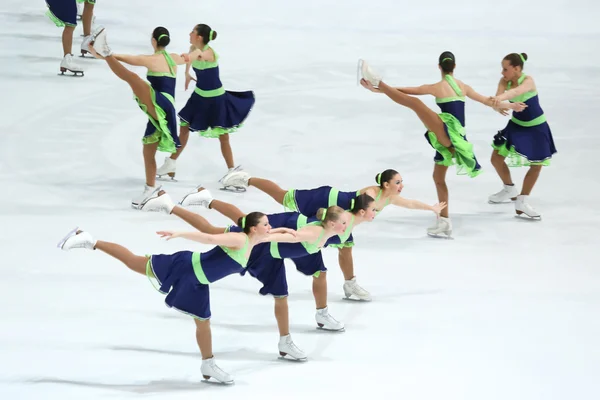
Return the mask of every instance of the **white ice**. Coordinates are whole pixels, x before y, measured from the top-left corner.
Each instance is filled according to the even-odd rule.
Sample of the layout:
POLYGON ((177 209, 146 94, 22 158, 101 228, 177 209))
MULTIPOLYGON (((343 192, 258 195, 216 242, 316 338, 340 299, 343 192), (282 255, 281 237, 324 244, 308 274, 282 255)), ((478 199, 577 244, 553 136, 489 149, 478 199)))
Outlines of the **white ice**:
MULTIPOLYGON (((543 216, 541 222, 518 221, 512 205, 488 205, 486 197, 502 188, 489 160, 492 137, 508 119, 475 102, 467 103, 467 131, 485 172, 475 179, 448 173, 455 241, 429 239, 424 231, 435 220, 431 212, 388 207, 373 223, 356 228, 354 256, 358 282, 374 295, 371 304, 344 301, 336 250, 327 250, 330 313, 346 323, 346 332, 334 334, 316 330, 310 280, 288 267, 292 336, 309 355, 307 364, 277 360, 278 337, 271 299, 258 295, 259 281, 234 275, 212 285, 213 339, 217 362, 237 380, 231 388, 203 383, 191 319, 165 307, 162 298, 147 281, 98 251, 59 252, 55 242, 76 225, 100 238, 120 243, 140 254, 209 249, 187 241, 161 241, 154 232, 159 229, 190 229, 178 218, 133 211, 128 202, 144 188, 140 140, 146 123, 126 83, 116 78, 102 60, 75 58, 87 69, 83 79, 57 76, 62 53, 60 32, 44 15, 44 3, 4 0, 0 4, 1 89, 0 204, 0 292, 0 399, 129 399, 141 397, 173 399, 387 398, 448 400, 593 399, 600 398, 600 266, 596 252, 599 241, 597 91, 600 84, 600 5, 594 1, 371 1, 283 0, 229 1, 98 1, 95 21, 107 27, 109 42, 115 52, 141 54, 150 52, 150 33, 159 24, 171 29, 171 51, 186 52, 189 32, 196 23, 209 23, 219 34, 214 46, 220 54, 222 79, 228 90, 255 90, 257 103, 245 126, 231 138, 236 161, 253 174, 270 178, 289 188, 312 188, 325 184, 351 191, 374 183, 375 174, 389 167, 400 171, 406 185, 403 196, 434 203, 437 195, 431 178, 433 152, 423 137, 424 129, 414 113, 356 85, 356 60, 364 56, 393 84, 414 86, 438 80, 437 56, 451 49, 457 57, 457 76, 485 95, 495 94, 502 56, 511 52, 528 52, 526 72, 534 76, 558 149, 550 167, 544 169, 530 199, 543 216)), ((283 208, 253 188, 243 195, 221 192, 216 181, 226 172, 217 141, 193 137, 178 165, 178 182, 164 185, 175 199, 202 182, 219 197, 249 211, 279 212, 283 208)), ((180 69, 177 96, 178 111, 188 98, 180 69)), ((227 219, 207 210, 199 212, 216 225, 227 225, 227 219)), ((81 24, 75 32, 74 53, 79 54, 81 24)), ((512 174, 520 186, 526 169, 515 169, 512 174)), ((422 99, 435 110, 433 98, 422 99)))

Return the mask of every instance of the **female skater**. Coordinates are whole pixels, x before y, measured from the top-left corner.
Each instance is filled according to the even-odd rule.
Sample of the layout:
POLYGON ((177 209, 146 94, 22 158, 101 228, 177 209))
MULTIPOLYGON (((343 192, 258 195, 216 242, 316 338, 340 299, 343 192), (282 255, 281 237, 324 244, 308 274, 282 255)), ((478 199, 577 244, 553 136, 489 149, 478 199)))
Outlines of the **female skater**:
MULTIPOLYGON (((294 262, 298 271, 308 276, 313 276, 313 292, 317 310, 315 318, 319 327, 326 330, 339 331, 344 329, 343 323, 337 321, 328 313, 326 271, 321 252, 310 251, 304 246, 273 246, 263 243, 254 248, 249 260, 246 270, 264 285, 259 292, 263 295, 272 294, 275 300, 275 314, 280 334, 279 351, 282 356, 287 354, 296 359, 305 360, 307 356, 293 344, 290 336, 287 298, 288 291, 283 258, 289 258, 294 262)), ((244 216, 243 212, 233 205, 213 198, 208 190, 201 188, 189 194, 181 201, 182 206, 175 206, 167 193, 149 201, 144 207, 144 211, 160 211, 178 216, 199 230, 214 233, 240 229, 232 226, 226 228, 212 226, 202 217, 183 208, 183 206, 195 205, 216 210, 234 221, 244 216)), ((362 195, 357 197, 352 207, 351 221, 344 232, 328 239, 322 247, 342 243, 346 240, 352 240, 351 233, 352 225, 356 226, 365 221, 372 221, 375 215, 372 198, 367 195, 362 195)), ((297 230, 299 236, 307 224, 313 223, 333 225, 331 221, 323 222, 323 208, 318 218, 309 218, 296 212, 287 212, 268 215, 270 224, 274 227, 285 227, 297 230)), ((326 220, 343 217, 339 207, 333 206, 325 211, 326 220)))
MULTIPOLYGON (((465 133, 465 96, 490 107, 496 107, 500 109, 508 109, 523 110, 525 104, 495 103, 492 99, 481 95, 464 83, 454 78, 455 58, 451 52, 447 51, 439 56, 438 67, 441 71, 442 79, 439 83, 417 87, 407 87, 394 88, 381 81, 381 77, 376 74, 368 65, 366 61, 360 60, 362 76, 361 84, 370 91, 384 93, 395 102, 411 109, 416 113, 427 129, 425 136, 429 143, 436 151, 434 158, 435 163, 433 177, 437 192, 439 201, 448 204, 449 198, 446 182, 446 174, 448 167, 454 164, 456 159, 458 174, 467 174, 471 177, 478 176, 481 168, 474 154, 472 144, 468 142, 465 133), (408 95, 427 95, 433 95, 442 112, 437 114, 426 106, 422 101, 408 95)), ((441 211, 440 217, 436 219, 436 224, 426 230, 430 236, 441 237, 450 237, 452 230, 448 207, 441 211)))
MULTIPOLYGON (((399 195, 403 188, 402 178, 397 171, 390 169, 376 175, 377 186, 370 186, 354 192, 342 192, 330 186, 323 186, 315 189, 301 190, 292 189, 288 190, 283 189, 274 182, 266 179, 253 177, 245 171, 237 171, 230 173, 222 183, 237 186, 253 186, 269 195, 276 201, 291 211, 297 211, 304 215, 313 216, 318 208, 333 205, 338 205, 347 211, 353 198, 360 194, 367 194, 375 199, 374 208, 380 211, 389 204, 411 209, 430 210, 437 215, 447 206, 443 202, 431 206, 417 200, 405 199, 399 195)), ((339 264, 345 278, 344 291, 347 298, 369 301, 371 297, 368 291, 357 284, 354 270, 352 252, 353 240, 350 240, 339 246, 339 264)))
MULTIPOLYGON (((63 27, 62 42, 64 56, 60 65, 60 70, 63 75, 67 71, 72 72, 75 76, 84 74, 84 69, 79 65, 73 61, 72 46, 74 30, 77 24, 77 15, 78 11, 77 2, 80 0, 46 0, 48 10, 46 14, 55 24, 58 27, 63 27)), ((97 0, 83 0, 79 2, 85 2, 84 8, 82 16, 84 39, 81 46, 81 53, 87 52, 87 48, 92 37, 91 34, 94 6, 97 0)), ((103 27, 98 27, 96 31, 100 31, 103 27)))
POLYGON ((493 149, 491 161, 504 185, 503 190, 488 197, 490 203, 500 203, 516 199, 515 210, 517 215, 524 214, 533 219, 541 219, 541 215, 528 203, 528 198, 538 178, 543 166, 549 166, 552 155, 557 152, 549 126, 540 104, 536 85, 532 77, 523 73, 524 64, 527 59, 526 53, 512 53, 503 58, 502 65, 502 77, 499 82, 494 104, 507 100, 511 102, 524 102, 529 108, 514 113, 506 127, 494 136, 493 149), (515 167, 524 166, 529 166, 529 170, 525 176, 520 194, 514 185, 512 179, 508 166, 515 167), (508 165, 505 160, 508 156, 508 165))
POLYGON ((151 43, 155 53, 151 55, 129 55, 113 54, 106 41, 106 29, 93 36, 93 46, 89 45, 90 52, 98 58, 104 59, 115 74, 130 85, 139 106, 148 117, 147 127, 142 141, 146 180, 144 191, 133 199, 131 204, 133 208, 139 209, 149 198, 156 197, 161 186, 156 186, 156 164, 155 155, 157 150, 174 154, 180 143, 177 133, 175 103, 175 93, 177 65, 185 64, 187 59, 200 54, 200 52, 185 55, 169 54, 165 49, 170 41, 169 31, 163 27, 156 27, 152 34, 151 43), (143 66, 148 69, 147 82, 134 73, 123 66, 121 62, 136 66, 143 66))
MULTIPOLYGON (((242 124, 249 114, 255 102, 253 91, 237 92, 227 91, 223 88, 219 75, 219 57, 209 43, 217 38, 217 32, 212 30, 210 26, 204 24, 200 24, 195 26, 190 34, 190 42, 192 50, 199 50, 199 56, 193 59, 191 66, 196 74, 196 80, 189 73, 189 64, 186 68, 186 91, 191 79, 196 81, 196 87, 183 109, 179 113, 181 146, 176 153, 172 154, 158 170, 158 176, 168 175, 173 178, 176 172, 176 160, 180 155, 187 143, 190 131, 197 132, 203 137, 212 138, 219 138, 222 154, 229 171, 236 169, 229 139, 229 133, 235 132, 242 124)), ((236 191, 234 187, 225 189, 236 191)))
POLYGON ((292 243, 304 240, 301 236, 297 237, 295 231, 285 228, 271 229, 267 216, 259 212, 253 212, 241 218, 238 222, 243 231, 227 233, 183 232, 161 231, 156 233, 168 240, 179 237, 215 246, 212 250, 202 253, 187 251, 181 251, 168 255, 137 256, 118 244, 96 240, 88 233, 77 229, 70 232, 57 246, 66 251, 77 248, 100 250, 124 263, 128 268, 157 282, 157 289, 166 296, 165 302, 168 306, 192 317, 196 325, 196 338, 202 357, 201 373, 206 380, 212 377, 225 384, 233 383, 233 378, 217 366, 213 357, 210 323, 211 314, 210 307, 209 284, 217 281, 229 275, 244 272, 251 251, 256 245, 266 242, 287 242, 292 243))

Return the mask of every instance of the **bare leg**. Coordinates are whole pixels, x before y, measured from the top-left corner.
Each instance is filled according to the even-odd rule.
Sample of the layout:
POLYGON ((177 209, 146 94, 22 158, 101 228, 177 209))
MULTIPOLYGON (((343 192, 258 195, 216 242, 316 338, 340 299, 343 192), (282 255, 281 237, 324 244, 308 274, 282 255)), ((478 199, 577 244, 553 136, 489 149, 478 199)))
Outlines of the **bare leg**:
POLYGON ((530 195, 531 192, 540 174, 542 169, 542 165, 531 165, 524 179, 522 188, 521 195, 530 195))
POLYGON ((419 99, 408 95, 396 89, 389 86, 383 82, 380 82, 378 86, 382 93, 386 94, 391 99, 395 102, 413 110, 428 130, 434 133, 439 143, 446 147, 452 147, 452 144, 444 128, 444 124, 438 115, 428 107, 419 99))
POLYGON ((253 177, 249 179, 248 184, 249 186, 253 186, 271 196, 274 200, 283 205, 284 198, 286 191, 272 181, 265 179, 253 177))
POLYGON ((190 134, 189 126, 180 126, 179 138, 181 146, 177 149, 176 153, 173 153, 170 157, 171 159, 176 160, 180 155, 183 151, 187 144, 189 139, 189 132, 190 134))
POLYGON ((202 320, 194 319, 196 326, 196 340, 202 356, 203 360, 209 359, 213 357, 212 346, 212 337, 210 325, 210 320, 202 320))
POLYGON ((65 26, 63 30, 62 38, 63 52, 65 56, 68 54, 72 54, 72 48, 73 36, 75 27, 73 26, 65 26))
POLYGON ((436 188, 439 202, 446 202, 447 206, 440 212, 440 216, 443 217, 448 218, 449 214, 449 205, 448 201, 449 199, 449 195, 447 186, 446 181, 446 175, 448 167, 443 165, 435 164, 434 169, 433 178, 436 188))
POLYGON ((322 271, 321 272, 318 278, 313 278, 313 287, 312 287, 316 305, 316 309, 322 309, 327 307, 327 289, 326 272, 322 271))
POLYGON ((171 214, 175 215, 182 219, 189 224, 200 231, 205 233, 212 234, 221 234, 225 232, 226 228, 216 227, 209 223, 205 218, 198 214, 189 211, 184 208, 179 206, 175 206, 172 211, 171 214))
POLYGON ((239 218, 247 215, 238 208, 232 204, 228 203, 218 200, 212 200, 209 206, 210 209, 213 209, 230 219, 237 224, 239 218))
POLYGON ((143 155, 145 168, 146 180, 146 184, 149 186, 154 187, 155 183, 157 167, 155 157, 159 142, 148 144, 143 145, 143 155))
POLYGON ((351 280, 354 276, 353 258, 352 253, 352 247, 346 247, 342 248, 339 248, 338 254, 338 258, 339 264, 344 276, 345 280, 351 280))
POLYGON ((116 55, 112 55, 104 58, 115 75, 129 84, 134 94, 140 101, 140 102, 146 106, 148 114, 156 120, 158 119, 154 105, 152 101, 150 86, 141 78, 136 74, 129 70, 119 62, 116 55))
POLYGON ((285 336, 289 334, 289 310, 288 306, 287 297, 275 297, 275 303, 274 310, 280 335, 281 336, 285 336))
POLYGON ((84 9, 82 14, 83 32, 84 36, 89 36, 91 33, 92 22, 93 16, 94 4, 88 3, 86 2, 84 5, 84 9))
POLYGON ((514 185, 512 180, 510 171, 508 167, 505 162, 505 157, 499 155, 498 150, 493 150, 491 158, 491 162, 503 183, 506 185, 514 185))
POLYGON ((234 165, 234 160, 229 138, 229 134, 226 134, 219 136, 220 146, 222 154, 227 166, 229 169, 234 168, 235 164, 234 165))
POLYGON ((148 257, 138 256, 134 254, 126 248, 120 245, 114 243, 102 241, 97 241, 95 248, 102 251, 124 263, 128 268, 135 272, 146 275, 146 265, 148 261, 148 257))

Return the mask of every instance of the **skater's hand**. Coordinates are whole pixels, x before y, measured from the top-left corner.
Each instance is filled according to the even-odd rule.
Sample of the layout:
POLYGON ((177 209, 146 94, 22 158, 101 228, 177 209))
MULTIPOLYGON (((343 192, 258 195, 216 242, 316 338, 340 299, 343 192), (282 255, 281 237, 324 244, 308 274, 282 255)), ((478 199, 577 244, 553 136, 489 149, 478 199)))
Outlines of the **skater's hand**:
POLYGON ((492 108, 494 109, 494 110, 504 116, 508 116, 509 114, 507 110, 505 109, 492 108))
POLYGON ((526 108, 528 107, 527 104, 520 102, 516 103, 513 103, 513 110, 518 112, 522 111, 526 108))
POLYGON ((364 78, 360 80, 361 87, 362 86, 368 90, 376 93, 380 92, 379 89, 375 88, 371 83, 367 81, 364 78))
POLYGON ((441 210, 444 210, 442 209, 446 208, 447 204, 446 202, 441 202, 436 204, 431 207, 431 211, 432 211, 438 215, 440 214, 441 210))
POLYGON ((186 74, 185 81, 185 85, 184 89, 187 91, 190 83, 192 80, 195 81, 197 80, 190 75, 191 74, 186 74))
POLYGON ((179 233, 178 232, 168 231, 157 231, 159 232, 155 232, 162 238, 166 238, 164 239, 167 240, 173 239, 179 237, 179 233))

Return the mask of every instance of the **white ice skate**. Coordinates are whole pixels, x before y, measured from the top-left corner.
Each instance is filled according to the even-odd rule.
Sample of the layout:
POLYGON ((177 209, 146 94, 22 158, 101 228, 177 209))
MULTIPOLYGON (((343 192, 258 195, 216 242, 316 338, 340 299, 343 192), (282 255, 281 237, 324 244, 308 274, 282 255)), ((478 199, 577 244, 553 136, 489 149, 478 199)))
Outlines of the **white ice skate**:
POLYGON ((315 317, 317 324, 320 329, 334 331, 344 331, 344 326, 343 322, 338 321, 334 318, 328 313, 328 307, 317 310, 315 317))
POLYGON ((77 248, 82 248, 87 249, 94 250, 96 244, 96 240, 87 232, 82 231, 77 228, 75 228, 68 233, 57 245, 57 247, 65 251, 68 251, 77 248))
POLYGON ((380 75, 373 70, 365 60, 359 59, 359 68, 363 79, 364 79, 370 83, 374 86, 377 87, 382 79, 380 75))
POLYGON ((489 196, 487 201, 491 204, 497 204, 502 203, 509 202, 513 200, 516 200, 518 193, 516 186, 512 185, 504 185, 502 190, 496 193, 489 196))
POLYGON ((103 57, 107 57, 112 55, 112 51, 108 45, 107 40, 107 33, 105 28, 101 27, 100 29, 96 30, 92 33, 91 38, 90 44, 93 48, 99 55, 103 57))
POLYGON ((195 206, 201 207, 209 209, 209 206, 213 199, 211 192, 207 189, 205 189, 201 186, 197 186, 195 189, 184 196, 179 203, 182 207, 195 206))
POLYGON ((356 277, 354 277, 350 280, 346 280, 344 283, 343 288, 345 295, 346 299, 351 300, 367 301, 371 301, 371 297, 369 292, 364 289, 356 283, 356 277))
POLYGON ((224 187, 222 190, 226 190, 242 192, 245 191, 248 186, 248 182, 251 177, 247 172, 243 171, 238 171, 232 170, 220 180, 224 187))
POLYGON ((435 224, 427 229, 428 236, 439 238, 452 239, 451 235, 452 233, 452 224, 450 218, 442 217, 437 217, 436 224, 435 224))
POLYGON ((99 34, 104 28, 103 26, 99 26, 94 29, 90 35, 86 36, 85 35, 80 48, 81 53, 80 57, 84 58, 88 58, 90 57, 85 57, 85 54, 91 53, 89 51, 89 46, 93 38, 99 34))
POLYGON ((281 336, 279 342, 278 347, 281 358, 285 358, 286 355, 290 356, 293 359, 299 361, 307 361, 307 357, 305 353, 296 346, 293 341, 290 334, 285 336, 281 336))
POLYGON ((176 182, 178 181, 174 179, 176 171, 176 160, 172 159, 169 157, 165 157, 165 160, 162 166, 157 169, 157 176, 159 180, 176 182))
POLYGON ((234 382, 232 376, 224 371, 216 365, 214 357, 206 360, 202 360, 201 371, 203 378, 207 380, 211 378, 211 377, 220 382, 224 384, 233 384, 234 382))
POLYGON ((235 167, 228 170, 227 174, 218 181, 223 184, 222 190, 234 192, 238 193, 247 191, 247 179, 246 181, 246 185, 240 184, 234 179, 232 182, 231 178, 235 173, 240 173, 248 175, 248 180, 250 176, 247 173, 243 171, 241 165, 235 167))
POLYGON ((149 212, 161 212, 167 214, 171 214, 172 211, 175 205, 171 198, 167 193, 163 192, 163 193, 154 198, 149 199, 141 208, 142 211, 149 212))
POLYGON ((84 77, 84 69, 73 61, 73 54, 66 54, 60 64, 60 75, 65 75, 65 72, 70 72, 74 75, 66 75, 69 76, 79 76, 84 77))
POLYGON ((527 201, 529 197, 528 195, 518 195, 515 204, 515 210, 518 217, 534 220, 541 220, 541 216, 527 201))
POLYGON ((132 208, 137 209, 141 209, 148 200, 158 197, 158 193, 162 187, 161 185, 152 187, 145 185, 144 190, 141 194, 133 198, 131 204, 132 208))

